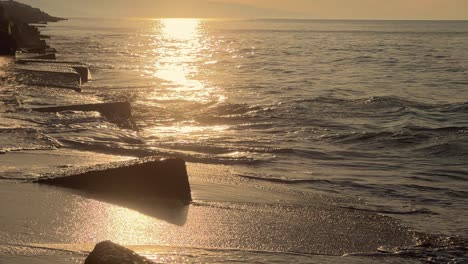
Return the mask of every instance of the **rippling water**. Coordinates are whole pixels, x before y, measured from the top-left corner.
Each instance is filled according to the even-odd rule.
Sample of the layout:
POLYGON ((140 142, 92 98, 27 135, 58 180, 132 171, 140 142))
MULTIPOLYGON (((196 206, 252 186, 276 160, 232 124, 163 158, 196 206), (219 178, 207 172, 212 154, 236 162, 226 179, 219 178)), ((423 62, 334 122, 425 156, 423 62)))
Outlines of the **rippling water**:
MULTIPOLYGON (((119 125, 103 123, 99 115, 77 114, 46 116, 39 120, 50 127, 48 135, 68 146, 118 153, 161 154, 178 155, 189 161, 229 165, 235 175, 259 182, 268 181, 282 184, 293 190, 304 192, 323 192, 354 200, 349 204, 344 202, 340 206, 386 213, 404 220, 411 226, 420 230, 468 236, 468 91, 468 22, 343 21, 271 20, 235 21, 186 19, 182 20, 95 20, 73 19, 48 26, 46 33, 53 36, 49 43, 58 50, 61 59, 83 61, 90 65, 94 80, 87 85, 83 96, 96 96, 104 101, 131 100, 138 131, 132 132, 119 125), (63 126, 68 119, 80 125, 63 126)), ((31 99, 30 105, 44 104, 38 99, 31 99)))

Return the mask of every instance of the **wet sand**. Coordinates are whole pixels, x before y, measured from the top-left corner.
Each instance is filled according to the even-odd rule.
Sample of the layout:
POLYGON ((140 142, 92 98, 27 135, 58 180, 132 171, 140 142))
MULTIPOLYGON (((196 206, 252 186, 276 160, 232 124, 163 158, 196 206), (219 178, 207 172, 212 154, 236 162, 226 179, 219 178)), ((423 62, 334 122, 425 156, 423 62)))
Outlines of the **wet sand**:
MULTIPOLYGON (((187 164, 195 202, 189 206, 168 206, 164 204, 147 204, 143 201, 129 202, 110 200, 95 194, 8 180, 0 180, 0 226, 0 259, 8 259, 15 263, 29 263, 33 259, 47 263, 72 263, 78 259, 82 259, 94 244, 103 240, 109 240, 126 245, 147 246, 136 250, 161 262, 161 256, 177 248, 182 251, 197 249, 242 250, 266 253, 274 252, 299 254, 297 262, 315 255, 340 256, 347 253, 368 252, 377 252, 378 248, 410 247, 416 245, 422 236, 403 227, 394 219, 372 213, 339 208, 319 197, 313 198, 305 205, 302 195, 292 195, 272 184, 269 188, 259 188, 244 180, 234 177, 226 166, 187 164), (160 250, 161 245, 169 245, 170 249, 160 250)), ((59 150, 55 151, 9 152, 0 158, 0 170, 16 176, 25 175, 30 179, 36 172, 48 172, 77 164, 86 165, 128 159, 124 157, 75 151, 59 150)))

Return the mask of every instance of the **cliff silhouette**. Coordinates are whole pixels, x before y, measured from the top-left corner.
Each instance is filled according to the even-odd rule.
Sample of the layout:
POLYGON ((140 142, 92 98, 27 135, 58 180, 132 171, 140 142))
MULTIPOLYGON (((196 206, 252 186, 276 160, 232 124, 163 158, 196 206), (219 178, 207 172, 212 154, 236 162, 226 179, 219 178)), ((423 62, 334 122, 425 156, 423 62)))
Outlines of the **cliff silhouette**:
POLYGON ((8 1, 0 1, 0 7, 3 7, 5 14, 6 18, 17 22, 30 23, 38 23, 57 22, 65 19, 61 18, 52 16, 44 12, 38 8, 35 8, 25 4, 20 3, 15 1, 10 0, 8 1))
POLYGON ((10 0, 11 1, 0 1, 0 55, 14 55, 19 48, 23 51, 37 53, 45 53, 49 48, 46 43, 37 27, 28 24, 39 23, 56 22, 64 19, 62 18, 54 17, 36 8, 10 0))

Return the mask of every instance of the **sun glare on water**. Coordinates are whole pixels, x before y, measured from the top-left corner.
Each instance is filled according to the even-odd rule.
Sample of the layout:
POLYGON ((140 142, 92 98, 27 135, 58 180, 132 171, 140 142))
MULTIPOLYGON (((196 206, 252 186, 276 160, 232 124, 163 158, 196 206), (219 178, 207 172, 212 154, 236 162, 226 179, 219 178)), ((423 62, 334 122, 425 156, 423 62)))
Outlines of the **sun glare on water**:
POLYGON ((156 86, 152 93, 148 94, 146 99, 162 106, 178 109, 182 106, 187 113, 185 115, 186 119, 177 124, 161 122, 148 131, 149 134, 180 140, 190 138, 194 140, 201 138, 207 133, 216 131, 219 133, 228 129, 224 126, 202 125, 190 117, 190 111, 199 111, 198 107, 202 104, 212 105, 227 100, 222 89, 213 85, 215 75, 211 72, 216 70, 216 66, 206 67, 207 62, 212 62, 215 55, 216 43, 208 29, 206 21, 199 19, 160 19, 154 21, 153 30, 150 35, 153 45, 151 54, 153 54, 152 63, 147 66, 147 73, 155 80, 156 86))
POLYGON ((172 38, 178 40, 188 40, 196 38, 199 33, 200 19, 163 19, 159 21, 161 21, 163 28, 163 32, 167 37, 172 38))
POLYGON ((155 29, 155 38, 158 42, 155 48, 156 57, 153 66, 153 76, 162 81, 161 86, 166 88, 165 93, 157 93, 157 100, 164 98, 168 100, 183 100, 204 101, 209 98, 210 90, 203 81, 197 79, 196 77, 199 73, 199 67, 201 55, 203 51, 201 29, 201 21, 198 19, 162 19, 157 21, 155 29))

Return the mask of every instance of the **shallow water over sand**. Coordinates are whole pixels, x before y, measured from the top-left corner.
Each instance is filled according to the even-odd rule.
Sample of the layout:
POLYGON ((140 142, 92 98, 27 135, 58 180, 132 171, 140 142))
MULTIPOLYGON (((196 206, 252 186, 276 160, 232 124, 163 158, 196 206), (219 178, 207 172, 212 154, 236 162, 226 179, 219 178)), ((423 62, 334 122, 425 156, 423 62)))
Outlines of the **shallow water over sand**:
MULTIPOLYGON (((404 225, 422 232, 468 237, 468 144, 468 24, 464 22, 314 21, 114 20, 95 20, 73 19, 48 26, 44 33, 53 36, 48 43, 58 50, 59 59, 84 62, 90 65, 93 78, 81 94, 70 91, 16 85, 14 80, 3 90, 0 121, 0 149, 53 151, 57 149, 98 153, 111 160, 122 156, 177 155, 191 162, 204 164, 223 167, 198 177, 194 187, 195 212, 209 211, 213 203, 231 219, 239 211, 267 212, 259 226, 280 225, 286 234, 307 233, 302 223, 321 211, 314 207, 318 201, 343 212, 353 211, 351 218, 378 213, 402 220, 404 225), (31 113, 31 107, 128 99, 132 104, 137 130, 93 112, 31 113), (291 227, 281 225, 282 219, 266 208, 275 203, 283 214, 291 213, 291 227)), ((200 247, 269 250, 272 244, 274 251, 297 252, 303 239, 276 241, 272 238, 257 248, 260 238, 232 235, 234 240, 214 245, 200 242, 200 247), (244 243, 233 243, 237 239, 244 239, 244 243)), ((0 155, 0 166, 4 179, 34 177, 38 172, 20 175, 0 155)), ((317 254, 317 245, 298 252, 317 254)), ((225 224, 234 231, 241 219, 225 224)), ((411 261, 427 257, 425 252, 414 258, 406 256, 411 261)), ((332 228, 331 237, 337 233, 354 234, 332 228)), ((340 254, 357 252, 337 247, 340 254)), ((63 243, 90 243, 92 239, 84 240, 63 243)), ((205 219, 196 213, 190 219, 205 219)), ((402 239, 406 231, 391 239, 402 239)), ((375 252, 379 246, 368 242, 375 252)), ((74 164, 66 159, 59 164, 74 164)), ((144 243, 130 240, 125 244, 144 243)), ((167 239, 163 244, 176 245, 167 239)), ((60 243, 54 240, 39 243, 60 243)), ((345 224, 335 219, 335 225, 345 224)), ((401 241, 399 247, 409 246, 401 241)), ((181 246, 198 246, 190 243, 181 246)), ((369 263, 375 260, 365 257, 369 263)))

